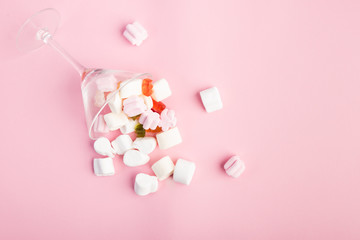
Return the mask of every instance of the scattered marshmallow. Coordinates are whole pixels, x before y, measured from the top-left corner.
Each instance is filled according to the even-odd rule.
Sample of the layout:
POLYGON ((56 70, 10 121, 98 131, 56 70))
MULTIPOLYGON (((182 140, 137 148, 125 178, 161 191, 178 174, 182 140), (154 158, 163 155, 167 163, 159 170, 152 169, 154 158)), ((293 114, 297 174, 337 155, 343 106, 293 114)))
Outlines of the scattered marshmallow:
POLYGON ((122 112, 118 114, 112 112, 105 115, 104 114, 104 119, 108 127, 111 131, 116 130, 123 126, 127 124, 128 122, 129 121, 127 116, 122 112))
POLYGON ((131 133, 135 131, 135 128, 138 123, 138 121, 137 120, 129 119, 128 123, 121 127, 120 128, 121 133, 123 134, 127 134, 131 133))
POLYGON ((239 177, 244 171, 245 169, 245 165, 243 161, 241 160, 239 156, 233 156, 225 163, 224 168, 227 174, 235 178, 239 177))
POLYGON ((142 84, 143 80, 141 79, 130 79, 123 82, 122 81, 119 87, 120 87, 119 93, 120 91, 120 97, 122 98, 126 98, 130 97, 134 95, 141 95, 142 93, 142 84))
POLYGON ((124 112, 130 117, 133 117, 143 113, 146 109, 147 108, 142 98, 138 96, 132 96, 123 101, 124 108, 124 112))
POLYGON ((138 173, 140 174, 137 174, 135 179, 134 190, 137 195, 144 196, 157 191, 158 187, 158 182, 157 177, 148 175, 143 173, 138 173))
POLYGON ((127 151, 133 148, 132 147, 133 142, 130 136, 128 135, 121 135, 116 138, 116 139, 111 142, 111 144, 116 153, 120 155, 124 154, 127 151))
POLYGON ((112 148, 109 140, 105 137, 99 137, 94 143, 94 149, 98 154, 111 157, 114 157, 114 153, 115 153, 114 149, 112 148))
POLYGON ((95 100, 94 105, 97 107, 102 107, 105 102, 105 98, 104 93, 100 91, 96 91, 94 98, 95 100))
POLYGON ((107 92, 115 90, 117 86, 117 80, 114 75, 109 75, 111 76, 108 76, 96 79, 96 83, 98 90, 100 90, 102 92, 107 92))
POLYGON ((171 96, 172 93, 168 83, 166 79, 163 78, 153 83, 153 91, 152 98, 156 101, 158 102, 163 100, 170 96, 171 96))
POLYGON ((151 97, 150 96, 146 96, 142 95, 141 97, 142 97, 147 108, 146 109, 146 110, 150 110, 153 106, 153 101, 151 97))
POLYGON ((165 156, 153 164, 152 167, 151 167, 155 174, 158 178, 159 180, 163 180, 167 178, 172 175, 174 170, 174 166, 173 162, 169 156, 165 156))
POLYGON ((152 111, 152 110, 148 110, 144 112, 143 112, 140 117, 139 119, 139 123, 143 124, 143 127, 145 130, 150 129, 155 130, 157 127, 160 121, 160 115, 157 113, 152 111))
POLYGON ((93 164, 95 176, 107 176, 114 175, 115 173, 115 171, 113 163, 113 159, 109 157, 105 158, 95 158, 93 164))
POLYGON ((116 91, 111 93, 107 96, 107 98, 109 107, 112 113, 120 114, 122 111, 122 100, 118 91, 116 91))
POLYGON ((153 137, 145 137, 141 138, 136 138, 134 142, 133 143, 133 148, 137 149, 141 152, 146 153, 144 154, 149 154, 155 150, 157 143, 155 138, 153 137))
POLYGON ((164 109, 161 113, 161 120, 159 124, 163 131, 167 131, 167 130, 176 126, 177 119, 175 117, 175 112, 174 110, 164 109))
POLYGON ((160 149, 167 149, 181 143, 182 141, 182 139, 179 131, 177 127, 176 127, 167 131, 156 134, 157 141, 160 149))
POLYGON ((196 165, 195 167, 195 163, 182 159, 178 159, 174 169, 173 178, 174 181, 184 184, 189 185, 191 181, 195 171, 196 165))
POLYGON ((104 115, 98 115, 98 116, 94 123, 93 128, 94 132, 101 133, 107 133, 109 132, 109 128, 108 128, 104 119, 104 115))
POLYGON ((128 24, 126 27, 126 29, 123 34, 126 39, 133 45, 139 46, 148 36, 148 34, 144 27, 137 22, 132 23, 134 24, 128 24))
POLYGON ((123 157, 123 161, 126 166, 133 167, 140 166, 146 164, 150 159, 151 158, 147 155, 137 150, 132 150, 134 149, 126 151, 123 157))
POLYGON ((216 87, 212 87, 212 88, 207 89, 200 92, 201 99, 205 108, 208 113, 213 112, 217 110, 219 110, 223 108, 223 106, 219 91, 218 90, 216 87))

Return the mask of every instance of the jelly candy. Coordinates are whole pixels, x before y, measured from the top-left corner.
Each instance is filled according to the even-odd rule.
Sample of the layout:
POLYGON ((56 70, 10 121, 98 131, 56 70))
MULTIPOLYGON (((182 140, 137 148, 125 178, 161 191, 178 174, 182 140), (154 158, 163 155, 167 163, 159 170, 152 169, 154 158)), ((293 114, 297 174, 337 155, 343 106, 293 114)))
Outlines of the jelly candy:
POLYGON ((144 129, 142 124, 138 124, 137 126, 136 124, 135 130, 136 136, 139 137, 144 137, 146 132, 145 129, 144 129))
POLYGON ((162 128, 158 126, 157 128, 153 130, 149 129, 148 128, 147 132, 158 133, 162 131, 162 128))
POLYGON ((153 92, 153 87, 152 80, 150 79, 144 79, 142 83, 142 91, 143 95, 147 96, 151 96, 153 92))
POLYGON ((161 113, 166 107, 166 105, 164 103, 155 101, 154 99, 153 101, 153 105, 152 110, 160 114, 161 114, 161 113))
POLYGON ((132 117, 129 117, 133 120, 137 120, 140 116, 142 114, 137 115, 132 117))
POLYGON ((122 82, 123 81, 119 81, 117 84, 117 89, 119 89, 122 82))

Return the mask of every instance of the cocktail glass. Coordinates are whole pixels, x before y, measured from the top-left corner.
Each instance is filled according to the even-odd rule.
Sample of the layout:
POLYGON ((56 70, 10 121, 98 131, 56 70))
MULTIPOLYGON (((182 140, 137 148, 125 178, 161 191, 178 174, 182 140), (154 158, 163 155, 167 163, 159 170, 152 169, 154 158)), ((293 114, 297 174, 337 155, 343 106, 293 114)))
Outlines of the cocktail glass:
POLYGON ((48 45, 58 52, 65 60, 69 62, 80 75, 82 96, 85 112, 85 118, 88 129, 90 139, 96 139, 106 134, 107 133, 95 131, 94 126, 100 114, 104 114, 109 111, 107 106, 112 97, 133 80, 140 79, 151 78, 150 73, 135 73, 119 70, 113 70, 98 68, 87 68, 82 65, 58 44, 53 38, 60 21, 60 15, 58 11, 52 8, 47 8, 36 13, 26 20, 19 31, 16 39, 18 49, 23 52, 28 52, 36 49, 44 45, 48 45), (110 93, 111 94, 101 106, 96 106, 95 103, 98 90, 98 82, 113 77, 115 77, 118 87, 120 82, 125 82, 119 87, 110 93))

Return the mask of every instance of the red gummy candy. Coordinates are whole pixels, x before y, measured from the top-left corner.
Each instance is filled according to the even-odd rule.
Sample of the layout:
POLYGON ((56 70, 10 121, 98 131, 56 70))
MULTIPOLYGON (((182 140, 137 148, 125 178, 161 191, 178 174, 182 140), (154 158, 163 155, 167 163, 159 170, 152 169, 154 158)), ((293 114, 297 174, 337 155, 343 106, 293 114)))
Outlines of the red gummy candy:
POLYGON ((153 86, 152 81, 151 79, 144 79, 142 83, 142 91, 143 95, 147 96, 151 96, 153 92, 152 88, 153 90, 153 86))
POLYGON ((153 101, 153 105, 152 109, 153 111, 158 113, 161 114, 161 113, 166 107, 166 105, 164 103, 155 101, 154 99, 153 101))

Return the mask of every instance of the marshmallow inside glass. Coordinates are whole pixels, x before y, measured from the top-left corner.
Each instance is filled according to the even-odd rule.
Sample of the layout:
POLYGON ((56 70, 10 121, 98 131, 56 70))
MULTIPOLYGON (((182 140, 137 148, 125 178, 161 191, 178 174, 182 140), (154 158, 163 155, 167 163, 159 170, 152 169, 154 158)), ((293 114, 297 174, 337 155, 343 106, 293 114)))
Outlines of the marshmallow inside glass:
MULTIPOLYGON (((49 46, 58 52, 67 61, 74 67, 79 74, 81 81, 81 87, 85 112, 85 116, 90 138, 95 139, 109 134, 109 132, 115 131, 127 134, 135 131, 138 137, 144 136, 146 132, 153 133, 165 132, 175 127, 176 120, 172 110, 165 109, 166 107, 161 101, 172 94, 166 80, 162 79, 155 82, 152 82, 150 73, 134 73, 118 70, 110 70, 98 68, 87 68, 82 65, 61 47, 53 38, 60 20, 60 14, 54 9, 45 9, 30 17, 23 25, 19 31, 17 37, 17 46, 20 51, 27 52, 38 48, 44 45, 49 46)), ((172 139, 173 143, 181 142, 181 139, 172 139)))

